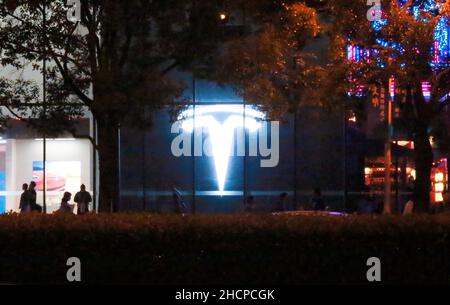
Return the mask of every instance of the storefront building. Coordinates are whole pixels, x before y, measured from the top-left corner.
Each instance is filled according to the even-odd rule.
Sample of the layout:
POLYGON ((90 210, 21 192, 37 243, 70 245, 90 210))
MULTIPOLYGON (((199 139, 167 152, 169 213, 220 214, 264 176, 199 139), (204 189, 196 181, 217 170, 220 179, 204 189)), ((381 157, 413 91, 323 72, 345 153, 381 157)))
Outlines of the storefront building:
MULTIPOLYGON (((362 191, 364 183, 364 137, 356 128, 349 126, 342 110, 338 108, 330 110, 313 107, 304 107, 295 114, 288 114, 278 122, 268 122, 264 114, 256 107, 247 103, 230 88, 220 86, 210 81, 195 79, 191 74, 182 74, 183 80, 188 86, 184 94, 189 103, 176 119, 172 118, 169 109, 164 109, 154 114, 152 127, 144 130, 133 127, 131 122, 120 129, 120 163, 118 167, 120 171, 120 202, 117 211, 169 212, 173 210, 173 190, 177 188, 191 213, 234 213, 242 211, 245 199, 249 196, 253 196, 258 211, 267 212, 275 210, 280 193, 288 193, 287 209, 309 209, 312 193, 315 188, 321 188, 327 204, 333 210, 349 210, 346 199, 353 192, 362 191)), ((38 192, 38 203, 45 206, 48 214, 56 210, 65 191, 75 194, 82 182, 94 196, 96 205, 98 198, 98 187, 97 156, 90 141, 86 139, 77 139, 68 134, 55 139, 44 138, 20 121, 13 121, 11 127, 0 139, 0 213, 18 211, 21 184, 36 180, 38 192), (42 189, 44 159, 46 163, 46 192, 42 189)), ((95 125, 88 113, 85 119, 79 122, 79 135, 87 135, 95 139, 95 125)))
POLYGON ((174 186, 181 193, 190 210, 199 213, 233 213, 242 211, 245 199, 252 196, 259 211, 274 211, 281 192, 288 194, 288 209, 309 209, 312 193, 315 188, 320 188, 330 208, 334 210, 346 210, 345 195, 353 190, 359 191, 363 189, 364 177, 363 135, 348 126, 342 109, 327 110, 314 107, 303 107, 295 114, 288 114, 278 122, 266 122, 264 113, 259 112, 258 108, 248 104, 231 89, 205 80, 193 79, 192 75, 184 75, 185 82, 193 85, 185 92, 187 100, 193 101, 175 121, 171 121, 168 111, 162 111, 155 115, 153 127, 146 131, 125 127, 121 132, 121 189, 120 206, 122 210, 142 210, 156 212, 166 212, 173 209, 172 198, 174 186))

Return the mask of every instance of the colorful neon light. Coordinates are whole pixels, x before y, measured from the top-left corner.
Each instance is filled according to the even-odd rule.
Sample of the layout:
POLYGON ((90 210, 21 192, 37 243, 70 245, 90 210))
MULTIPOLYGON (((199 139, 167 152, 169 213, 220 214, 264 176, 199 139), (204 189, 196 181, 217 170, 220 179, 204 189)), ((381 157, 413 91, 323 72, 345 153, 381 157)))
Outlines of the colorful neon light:
POLYGON ((392 76, 389 80, 389 94, 392 100, 395 98, 395 90, 396 86, 395 82, 395 78, 392 76))
POLYGON ((429 82, 425 81, 426 82, 422 82, 422 90, 423 96, 427 102, 430 100, 431 96, 431 84, 429 82))

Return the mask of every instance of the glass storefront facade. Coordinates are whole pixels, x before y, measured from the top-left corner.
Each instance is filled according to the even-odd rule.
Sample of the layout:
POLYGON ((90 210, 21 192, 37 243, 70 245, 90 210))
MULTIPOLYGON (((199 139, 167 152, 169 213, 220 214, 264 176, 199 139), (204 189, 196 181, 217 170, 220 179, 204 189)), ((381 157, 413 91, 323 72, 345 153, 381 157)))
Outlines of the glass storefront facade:
POLYGON ((363 191, 364 181, 364 138, 344 124, 344 113, 338 109, 330 111, 314 107, 304 107, 295 114, 286 115, 277 125, 260 119, 252 120, 257 116, 255 107, 249 105, 230 88, 219 86, 209 81, 189 79, 185 74, 182 80, 191 85, 185 92, 187 100, 192 101, 178 121, 172 121, 168 111, 162 110, 155 115, 152 127, 148 131, 124 126, 121 131, 121 142, 120 209, 130 211, 168 212, 173 210, 173 187, 179 190, 190 211, 198 213, 234 213, 243 211, 245 197, 253 196, 258 210, 264 212, 273 211, 282 192, 289 195, 288 209, 309 208, 311 196, 314 188, 320 188, 330 208, 334 210, 348 209, 344 202, 345 192, 363 191))
MULTIPOLYGON (((36 181, 37 203, 45 208, 48 213, 52 213, 58 209, 64 192, 72 192, 72 198, 79 189, 81 184, 85 184, 87 189, 94 194, 94 175, 93 152, 90 140, 72 138, 68 135, 64 135, 59 138, 44 138, 19 120, 11 120, 9 128, 6 133, 2 135, 0 142, 0 213, 19 212, 19 206, 22 184, 36 181), (45 192, 44 189, 44 161, 45 165, 45 192)), ((80 130, 89 135, 91 120, 85 119, 78 123, 80 130)))
MULTIPOLYGON (((347 192, 363 190, 364 183, 364 139, 345 125, 343 112, 339 109, 327 110, 316 107, 303 107, 295 114, 286 115, 280 122, 267 122, 263 113, 253 106, 249 105, 231 89, 205 80, 196 80, 188 74, 182 76, 184 82, 189 85, 184 93, 186 100, 191 101, 178 120, 173 120, 169 109, 161 110, 152 116, 153 125, 147 129, 136 128, 129 124, 124 124, 120 131, 120 188, 119 211, 169 212, 173 210, 173 187, 181 193, 189 211, 199 213, 234 213, 242 211, 246 197, 253 196, 257 209, 262 212, 273 211, 281 193, 288 193, 287 209, 310 208, 311 194, 315 188, 320 188, 327 203, 333 210, 342 210, 350 208, 344 203, 347 192)), ((68 134, 54 139, 45 138, 19 121, 13 119, 10 127, 0 140, 0 213, 18 210, 22 184, 35 180, 38 186, 38 204, 46 206, 47 214, 57 210, 64 192, 69 190, 74 196, 83 182, 94 197, 94 209, 98 200, 98 159, 90 140, 75 138, 68 134), (43 190, 43 162, 46 162, 46 191, 43 190)), ((88 115, 78 123, 79 135, 95 138, 93 120, 88 115)))

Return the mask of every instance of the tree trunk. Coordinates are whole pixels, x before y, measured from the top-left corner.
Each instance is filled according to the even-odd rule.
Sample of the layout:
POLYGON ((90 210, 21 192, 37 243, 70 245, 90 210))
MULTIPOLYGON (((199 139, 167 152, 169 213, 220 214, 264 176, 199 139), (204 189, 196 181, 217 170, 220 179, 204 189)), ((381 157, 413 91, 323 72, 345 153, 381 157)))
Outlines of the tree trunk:
POLYGON ((418 213, 429 213, 430 199, 431 183, 430 179, 433 159, 433 153, 429 138, 427 131, 427 124, 417 122, 416 127, 414 141, 415 148, 414 151, 415 157, 416 179, 414 189, 414 196, 415 200, 414 205, 414 211, 418 213))
POLYGON ((119 142, 117 124, 109 124, 106 122, 98 121, 98 143, 99 165, 99 212, 104 213, 114 212, 117 211, 119 198, 119 163, 118 140, 119 142))

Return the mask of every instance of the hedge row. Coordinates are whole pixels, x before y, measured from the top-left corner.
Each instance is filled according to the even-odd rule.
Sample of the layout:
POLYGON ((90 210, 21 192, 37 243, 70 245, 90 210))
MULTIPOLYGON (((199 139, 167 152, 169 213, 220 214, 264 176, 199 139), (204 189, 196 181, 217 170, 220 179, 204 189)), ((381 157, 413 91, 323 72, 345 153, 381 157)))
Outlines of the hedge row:
POLYGON ((243 215, 220 215, 186 216, 138 214, 134 215, 46 216, 36 215, 20 216, 14 215, 0 216, 0 283, 66 283, 66 262, 69 257, 78 257, 82 261, 82 283, 132 283, 185 285, 190 284, 247 284, 366 283, 366 262, 369 257, 379 257, 382 263, 382 279, 384 283, 405 283, 448 284, 450 276, 450 257, 449 244, 450 216, 382 217, 346 217, 243 215))

